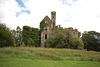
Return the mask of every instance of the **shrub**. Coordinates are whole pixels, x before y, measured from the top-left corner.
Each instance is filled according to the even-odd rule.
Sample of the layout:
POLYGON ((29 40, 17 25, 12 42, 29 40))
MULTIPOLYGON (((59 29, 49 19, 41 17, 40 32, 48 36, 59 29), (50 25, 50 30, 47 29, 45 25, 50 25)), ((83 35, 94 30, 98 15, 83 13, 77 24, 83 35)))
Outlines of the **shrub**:
POLYGON ((47 39, 46 46, 47 47, 49 47, 56 48, 54 47, 59 48, 65 48, 78 49, 83 49, 84 48, 84 44, 82 40, 79 38, 73 36, 71 32, 67 29, 58 29, 54 31, 53 35, 51 35, 51 37, 47 39))

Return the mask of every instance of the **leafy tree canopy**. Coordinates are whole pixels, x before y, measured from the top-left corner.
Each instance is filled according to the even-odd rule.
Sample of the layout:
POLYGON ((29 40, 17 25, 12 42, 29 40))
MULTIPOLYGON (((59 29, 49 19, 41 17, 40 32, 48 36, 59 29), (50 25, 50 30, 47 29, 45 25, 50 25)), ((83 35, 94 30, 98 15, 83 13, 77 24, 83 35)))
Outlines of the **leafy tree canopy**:
POLYGON ((99 33, 95 31, 87 31, 89 32, 85 31, 82 35, 82 39, 84 43, 84 48, 88 50, 100 51, 100 33, 99 33))
POLYGON ((15 37, 16 46, 20 46, 22 43, 22 31, 20 27, 18 25, 16 29, 17 30, 11 30, 12 33, 15 37))
POLYGON ((0 47, 15 46, 15 43, 14 36, 9 29, 5 24, 0 23, 0 47))

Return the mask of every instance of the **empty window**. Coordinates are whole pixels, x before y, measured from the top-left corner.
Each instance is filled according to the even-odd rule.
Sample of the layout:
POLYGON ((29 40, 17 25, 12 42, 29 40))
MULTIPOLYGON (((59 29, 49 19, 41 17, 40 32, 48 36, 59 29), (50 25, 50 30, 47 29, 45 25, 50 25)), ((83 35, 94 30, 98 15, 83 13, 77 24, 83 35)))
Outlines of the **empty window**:
POLYGON ((47 34, 45 34, 45 39, 47 39, 47 34))
POLYGON ((45 30, 47 30, 47 26, 46 25, 45 30))

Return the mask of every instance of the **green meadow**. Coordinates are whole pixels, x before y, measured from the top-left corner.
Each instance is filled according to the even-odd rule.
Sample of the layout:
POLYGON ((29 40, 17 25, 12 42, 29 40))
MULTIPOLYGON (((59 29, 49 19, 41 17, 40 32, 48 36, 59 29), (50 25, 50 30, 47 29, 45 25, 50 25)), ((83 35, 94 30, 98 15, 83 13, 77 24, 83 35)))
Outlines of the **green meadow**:
POLYGON ((90 51, 80 50, 70 49, 66 49, 50 48, 44 48, 28 47, 3 47, 5 48, 0 48, 0 67, 100 67, 100 52, 90 51))

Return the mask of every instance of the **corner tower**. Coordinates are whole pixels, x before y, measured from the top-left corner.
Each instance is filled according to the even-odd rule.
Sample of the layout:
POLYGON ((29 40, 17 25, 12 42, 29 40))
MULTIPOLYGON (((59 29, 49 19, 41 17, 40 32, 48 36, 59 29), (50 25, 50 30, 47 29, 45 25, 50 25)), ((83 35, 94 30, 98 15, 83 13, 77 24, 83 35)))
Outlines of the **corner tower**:
POLYGON ((56 26, 56 13, 57 12, 53 11, 51 13, 51 18, 53 25, 53 30, 56 26))

